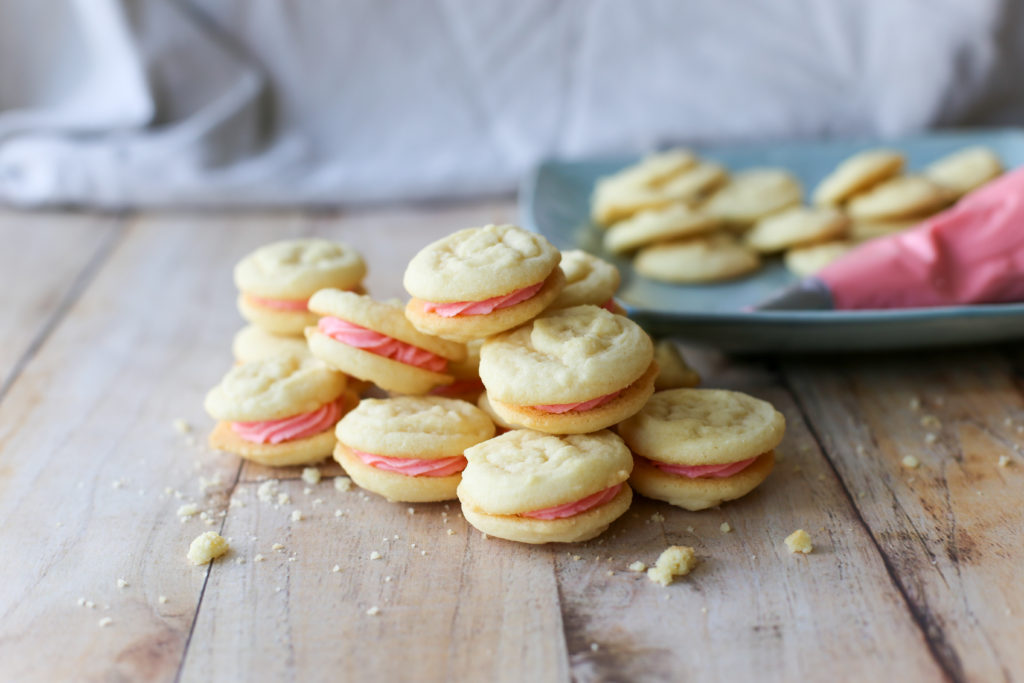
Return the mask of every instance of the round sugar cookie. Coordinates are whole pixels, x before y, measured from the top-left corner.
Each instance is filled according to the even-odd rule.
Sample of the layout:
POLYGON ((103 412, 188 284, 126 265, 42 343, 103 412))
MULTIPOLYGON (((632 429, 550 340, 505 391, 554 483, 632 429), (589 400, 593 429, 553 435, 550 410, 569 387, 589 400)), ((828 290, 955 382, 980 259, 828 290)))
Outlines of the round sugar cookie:
POLYGON ((509 294, 544 281, 556 270, 561 256, 559 251, 542 236, 513 225, 492 225, 461 230, 430 244, 419 251, 409 263, 403 278, 404 288, 415 298, 425 301, 441 303, 480 301, 509 294))
POLYGON ((266 359, 235 365, 206 396, 205 408, 212 417, 219 420, 238 422, 274 420, 310 412, 339 397, 346 388, 346 377, 313 357, 299 357, 292 355, 279 355, 266 359))
POLYGON ((841 204, 853 196, 864 191, 881 182, 898 175, 905 165, 905 156, 898 151, 887 149, 869 149, 856 154, 841 163, 819 183, 813 194, 813 203, 820 206, 833 206, 841 204))
POLYGON ((659 192, 675 201, 679 201, 691 206, 695 206, 707 198, 710 194, 728 181, 729 175, 724 166, 715 162, 700 161, 696 165, 665 181, 658 188, 659 192))
POLYGON ((330 456, 336 442, 333 428, 329 428, 317 434, 301 439, 297 439, 275 444, 254 443, 241 438, 232 428, 229 421, 219 421, 210 435, 208 442, 212 448, 233 453, 243 458, 263 465, 277 467, 317 463, 330 456))
POLYGON ((334 458, 344 469, 347 475, 359 486, 364 489, 380 495, 391 502, 415 503, 420 502, 437 502, 455 499, 458 485, 461 479, 461 474, 437 477, 417 476, 409 476, 376 468, 364 462, 342 443, 336 443, 333 454, 334 458))
POLYGON ((745 236, 746 244, 761 253, 772 253, 791 248, 833 240, 846 235, 850 220, 842 211, 829 207, 793 207, 758 221, 755 225, 745 236))
POLYGON ((649 244, 683 238, 712 231, 720 224, 719 219, 678 203, 659 209, 653 209, 640 212, 628 219, 611 226, 604 235, 603 245, 606 250, 613 253, 625 253, 649 244))
POLYGON ((290 336, 301 334, 306 326, 316 324, 317 316, 307 310, 288 310, 278 309, 263 305, 258 302, 250 295, 246 293, 240 293, 236 302, 239 313, 247 321, 271 334, 290 336))
POLYGON ((781 441, 785 431, 785 419, 770 403, 739 392, 713 389, 675 389, 655 393, 641 411, 618 426, 619 433, 635 454, 666 463, 690 466, 730 464, 772 451, 781 441))
POLYGON ((713 282, 736 278, 756 270, 760 264, 760 258, 756 252, 742 244, 734 237, 726 233, 717 233, 678 242, 653 245, 640 250, 634 262, 635 271, 645 277, 671 283, 694 283, 713 282))
POLYGON ((234 335, 232 346, 233 354, 236 360, 243 363, 263 359, 282 354, 308 357, 310 353, 304 337, 300 336, 286 336, 270 334, 256 325, 246 325, 234 335))
POLYGON ((892 178, 874 186, 869 190, 852 198, 847 205, 847 211, 853 219, 879 220, 907 218, 924 216, 939 210, 955 199, 953 193, 923 176, 917 175, 907 175, 892 178))
POLYGON ((672 341, 666 339, 655 343, 654 357, 659 369, 654 385, 656 390, 680 388, 690 388, 698 386, 702 380, 699 373, 690 366, 672 341))
POLYGON ((986 183, 1002 174, 1003 170, 1002 162, 992 149, 982 146, 973 146, 958 151, 940 159, 926 167, 923 173, 926 178, 952 191, 956 197, 962 196, 986 183))
POLYGON ((802 188, 799 181, 789 171, 779 168, 753 168, 734 174, 732 178, 702 205, 703 212, 735 227, 746 227, 764 217, 799 204, 802 198, 802 188))
POLYGON ((234 278, 239 291, 264 298, 304 300, 320 289, 331 287, 347 289, 357 286, 366 274, 365 262, 359 253, 347 245, 322 239, 307 238, 281 241, 262 246, 249 254, 234 267, 234 278))
POLYGON ((724 502, 745 496, 762 483, 772 471, 774 463, 774 451, 759 455, 753 463, 734 475, 722 478, 706 477, 691 478, 664 472, 643 458, 637 458, 629 481, 637 493, 646 497, 667 502, 691 511, 698 511, 719 505, 724 502))
POLYGON ((607 178, 611 182, 629 186, 655 188, 661 187, 670 180, 696 167, 699 161, 697 157, 692 151, 682 148, 676 148, 648 155, 636 164, 630 166, 607 178))
POLYGON ((611 300, 618 289, 621 279, 618 269, 612 264, 582 250, 569 250, 562 253, 560 267, 566 279, 566 285, 549 307, 552 310, 587 304, 602 306, 611 300))
POLYGON ((851 241, 836 241, 791 249, 787 251, 784 257, 784 263, 791 272, 802 277, 806 277, 815 274, 826 266, 843 256, 857 245, 851 241))
POLYGON ((631 216, 639 211, 663 207, 674 201, 663 189, 673 179, 696 166, 699 160, 688 150, 676 149, 649 156, 637 164, 626 168, 613 175, 602 178, 596 184, 591 203, 591 218, 599 225, 608 225, 631 216))

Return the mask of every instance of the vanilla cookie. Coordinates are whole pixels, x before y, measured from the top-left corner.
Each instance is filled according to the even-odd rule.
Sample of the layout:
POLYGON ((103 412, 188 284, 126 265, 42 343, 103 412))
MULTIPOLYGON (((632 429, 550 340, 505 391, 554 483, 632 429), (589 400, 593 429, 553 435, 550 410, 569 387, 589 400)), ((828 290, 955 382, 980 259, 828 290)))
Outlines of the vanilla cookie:
POLYGON ((820 206, 835 206, 843 203, 853 196, 864 191, 881 182, 900 174, 905 164, 905 158, 902 153, 888 149, 871 149, 859 153, 847 159, 820 182, 813 194, 813 203, 820 206))
POLYGON ((675 201, 670 194, 663 191, 664 187, 674 179, 697 165, 698 159, 688 150, 676 149, 649 156, 640 162, 613 175, 602 178, 596 184, 591 203, 593 220, 599 225, 607 225, 628 218, 639 211, 663 207, 675 201))
POLYGON ((834 240, 845 235, 849 225, 849 218, 840 210, 829 207, 816 208, 808 207, 794 207, 760 220, 745 236, 746 244, 761 253, 774 253, 790 248, 834 240))
POLYGON ((637 411, 652 393, 657 367, 653 360, 653 344, 644 331, 631 320, 595 306, 578 306, 549 312, 514 330, 489 338, 481 349, 480 376, 487 390, 490 403, 497 414, 509 422, 540 431, 563 434, 592 432, 612 425, 637 411))
POLYGON ((952 191, 956 197, 962 196, 986 183, 1002 174, 1003 170, 1002 160, 990 149, 981 145, 964 149, 942 158, 925 168, 923 175, 930 180, 952 191))
POLYGON ((791 272, 802 277, 813 275, 854 248, 856 244, 850 241, 836 241, 791 249, 784 255, 784 263, 791 272))
POLYGON ((458 489, 463 515, 470 524, 488 535, 525 543, 578 542, 596 537, 628 509, 632 496, 627 480, 633 463, 628 449, 619 437, 605 430, 590 434, 558 436, 527 430, 515 430, 467 449, 465 453, 468 462, 458 489))
POLYGON ((701 207, 703 212, 735 228, 746 228, 758 220, 787 208, 800 204, 802 196, 802 188, 799 181, 788 171, 778 168, 753 168, 734 174, 730 181, 709 198, 701 207))
POLYGON ((682 204, 675 204, 659 209, 653 209, 640 212, 628 219, 611 226, 604 235, 603 245, 606 250, 613 253, 625 253, 650 244, 683 238, 706 233, 714 230, 720 223, 719 219, 690 208, 682 204))
POLYGON ((847 211, 854 220, 884 220, 926 216, 943 208, 955 198, 953 192, 920 175, 907 175, 893 178, 876 185, 869 190, 852 198, 847 205, 847 211))
POLYGON ((619 286, 621 279, 618 269, 610 263, 581 250, 562 251, 560 266, 566 280, 566 285, 556 299, 548 308, 552 310, 587 304, 608 307, 614 303, 613 297, 619 286))
POLYGON ((640 412, 619 425, 618 431, 637 458, 631 482, 638 493, 691 510, 700 510, 743 496, 763 481, 772 469, 774 448, 781 442, 785 429, 785 418, 767 402, 733 391, 702 389, 676 389, 655 393, 640 412))
POLYGON ((908 219, 876 220, 852 220, 848 232, 848 239, 854 243, 858 243, 877 238, 886 236, 912 228, 919 224, 923 219, 912 218, 908 219))
POLYGON ((236 333, 233 340, 232 348, 235 359, 240 362, 246 362, 265 359, 277 355, 286 354, 304 357, 310 355, 307 343, 303 337, 276 335, 270 333, 255 325, 247 325, 236 333))
POLYGON ((700 161, 696 165, 665 181, 660 185, 658 191, 663 195, 675 201, 684 203, 690 206, 695 206, 702 202, 712 193, 728 181, 729 175, 724 166, 715 162, 700 161))
POLYGON ((357 485, 393 501, 410 502, 429 502, 453 499, 466 463, 465 450, 492 437, 496 429, 489 417, 477 407, 464 401, 440 397, 406 397, 384 399, 365 399, 338 423, 336 431, 338 443, 333 455, 357 485))
POLYGON ((451 384, 453 380, 448 363, 466 358, 465 345, 428 335, 414 328, 405 318, 400 304, 375 301, 368 296, 331 289, 318 291, 309 301, 310 310, 321 316, 316 326, 305 329, 311 353, 333 367, 354 377, 371 382, 386 390, 403 394, 424 394, 436 386, 451 384))
POLYGON ((519 325, 540 313, 556 298, 564 286, 566 278, 558 267, 561 253, 543 237, 512 225, 489 225, 457 232, 427 246, 414 256, 404 273, 403 284, 412 297, 406 307, 406 316, 415 327, 425 332, 460 341, 486 337, 519 325))
POLYGON ((346 290, 359 288, 366 271, 365 263, 359 253, 347 245, 326 240, 309 238, 280 241, 263 246, 246 256, 234 268, 234 279, 240 293, 238 301, 239 311, 247 320, 268 332, 280 335, 301 335, 304 328, 316 322, 316 316, 308 311, 307 304, 309 298, 319 289, 331 287, 346 290))
POLYGON ((317 359, 286 354, 235 366, 206 396, 205 405, 207 412, 219 421, 209 438, 210 446, 268 465, 288 465, 317 462, 330 454, 333 447, 333 428, 348 407, 345 403, 346 378, 317 359))
POLYGON ((660 390, 676 388, 690 388, 698 386, 702 380, 699 373, 690 366, 671 340, 661 340, 655 344, 654 358, 659 367, 659 372, 655 380, 655 390, 660 390))
POLYGON ((639 251, 634 263, 635 272, 648 278, 671 283, 699 283, 720 281, 739 277, 757 269, 760 264, 760 258, 756 252, 742 244, 729 233, 715 233, 704 237, 650 246, 639 251))

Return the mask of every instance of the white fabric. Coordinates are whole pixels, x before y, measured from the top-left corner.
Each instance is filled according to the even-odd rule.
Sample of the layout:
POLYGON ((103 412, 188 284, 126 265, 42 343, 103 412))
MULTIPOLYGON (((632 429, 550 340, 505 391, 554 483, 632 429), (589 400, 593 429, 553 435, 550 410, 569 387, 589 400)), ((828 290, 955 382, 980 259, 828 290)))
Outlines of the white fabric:
POLYGON ((350 0, 342 2, 255 0, 20 0, 0 0, 0 200, 21 205, 78 204, 102 206, 323 204, 478 195, 511 191, 525 170, 546 156, 576 156, 644 151, 664 144, 835 136, 899 135, 935 126, 1024 123, 1024 4, 1013 0, 735 0, 712 2, 697 0, 350 0))

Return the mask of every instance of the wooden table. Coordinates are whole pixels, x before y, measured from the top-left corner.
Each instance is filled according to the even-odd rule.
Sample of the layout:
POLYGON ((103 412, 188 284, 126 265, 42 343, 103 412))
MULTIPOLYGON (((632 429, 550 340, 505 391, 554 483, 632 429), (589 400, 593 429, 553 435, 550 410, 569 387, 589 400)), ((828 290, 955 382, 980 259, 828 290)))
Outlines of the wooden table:
POLYGON ((576 546, 531 547, 481 537, 451 505, 395 505, 358 491, 335 490, 336 465, 323 466, 324 481, 310 487, 295 468, 271 471, 207 449, 202 397, 230 365, 230 337, 239 326, 230 267, 243 253, 271 239, 314 234, 345 240, 363 251, 370 265, 368 288, 381 298, 399 296, 403 265, 422 245, 457 228, 515 219, 512 202, 332 213, 92 215, 0 213, 0 336, 0 680, 369 681, 730 680, 1024 680, 1024 406, 1020 393, 1021 355, 1006 347, 890 355, 729 360, 712 352, 688 352, 709 385, 737 388, 771 400, 788 418, 777 470, 755 494, 715 510, 694 514, 642 499, 599 540, 576 546), (651 562, 669 544, 694 545, 701 559, 694 573, 665 589, 626 568, 633 560, 651 562), (184 559, 190 539, 211 528, 231 538, 231 553, 209 566, 193 568, 184 559), (782 539, 798 527, 810 531, 816 548, 810 556, 790 555, 782 539), (291 505, 261 503, 256 492, 266 477, 277 477, 291 505), (204 513, 179 522, 178 508, 194 501, 204 513), (910 454, 921 460, 916 470, 900 464, 910 454), (192 424, 191 434, 175 429, 177 418, 192 424))

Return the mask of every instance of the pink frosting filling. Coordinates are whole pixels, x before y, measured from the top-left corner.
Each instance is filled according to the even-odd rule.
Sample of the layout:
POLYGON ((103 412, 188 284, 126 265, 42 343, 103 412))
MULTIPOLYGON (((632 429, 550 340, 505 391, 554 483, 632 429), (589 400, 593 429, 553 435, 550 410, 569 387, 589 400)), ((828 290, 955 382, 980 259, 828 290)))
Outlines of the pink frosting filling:
POLYGON ((263 298, 248 294, 245 295, 254 303, 267 308, 292 311, 304 311, 308 310, 308 298, 300 300, 263 298))
POLYGON ((403 458, 382 456, 351 449, 354 454, 366 464, 381 470, 398 473, 407 476, 443 477, 453 475, 462 471, 467 465, 467 459, 462 455, 445 458, 433 459, 403 458))
POLYGON ((514 291, 508 294, 490 298, 482 301, 456 302, 447 303, 425 302, 423 306, 425 313, 435 313, 440 316, 448 318, 463 315, 482 315, 518 304, 532 297, 542 288, 544 280, 534 285, 514 291))
POLYGON ((484 389, 482 382, 479 378, 469 379, 455 380, 452 384, 439 386, 432 389, 428 392, 431 395, 446 397, 456 397, 469 394, 482 392, 484 389))
POLYGON ((603 405, 615 399, 624 390, 620 390, 615 392, 586 401, 578 403, 538 405, 530 406, 543 412, 560 414, 572 411, 583 412, 603 405))
POLYGON ((574 502, 535 511, 520 513, 521 516, 545 520, 560 519, 576 515, 609 502, 619 493, 623 484, 620 483, 574 502))
POLYGON ((743 470, 752 464, 757 458, 756 456, 749 459, 720 465, 688 466, 671 464, 649 460, 648 462, 659 469, 668 473, 693 478, 723 478, 731 476, 743 470))
POLYGON ((232 430, 246 441, 262 444, 277 444, 287 441, 302 439, 317 434, 333 427, 340 419, 341 409, 337 401, 332 401, 313 411, 275 420, 231 423, 232 430))
POLYGON ((615 313, 616 311, 616 305, 613 297, 609 299, 600 306, 610 312, 615 313))
POLYGON ((338 342, 413 366, 435 372, 445 372, 448 363, 447 359, 428 351, 355 324, 333 317, 322 317, 318 323, 318 330, 338 342))

